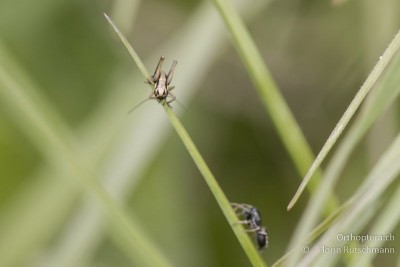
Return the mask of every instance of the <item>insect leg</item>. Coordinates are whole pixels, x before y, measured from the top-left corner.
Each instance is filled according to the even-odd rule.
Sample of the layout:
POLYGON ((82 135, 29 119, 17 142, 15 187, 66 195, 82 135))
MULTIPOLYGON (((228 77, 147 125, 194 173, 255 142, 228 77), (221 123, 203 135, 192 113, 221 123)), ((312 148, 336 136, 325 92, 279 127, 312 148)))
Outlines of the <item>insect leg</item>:
POLYGON ((132 108, 129 110, 127 114, 129 115, 134 111, 140 106, 147 101, 151 99, 152 98, 149 98, 145 99, 141 101, 132 108))
POLYGON ((176 100, 176 96, 170 92, 168 90, 168 95, 169 95, 173 98, 167 102, 168 105, 172 102, 176 100))
POLYGON ((250 224, 250 221, 248 220, 240 220, 242 221, 237 221, 236 224, 241 224, 245 225, 250 224))
POLYGON ((256 232, 260 230, 260 229, 259 225, 258 227, 256 227, 244 230, 247 232, 252 232, 250 233, 255 232, 256 232))
POLYGON ((152 80, 154 83, 158 81, 160 77, 161 73, 162 64, 163 64, 165 57, 163 56, 161 56, 154 73, 152 77, 152 80))
POLYGON ((253 206, 247 204, 231 203, 231 205, 235 212, 238 210, 245 211, 249 211, 253 206))
POLYGON ((175 67, 176 67, 177 62, 175 59, 172 64, 171 68, 167 75, 167 84, 168 86, 171 82, 173 77, 175 67))
POLYGON ((148 99, 155 99, 156 98, 154 94, 154 91, 152 91, 149 96, 148 99))

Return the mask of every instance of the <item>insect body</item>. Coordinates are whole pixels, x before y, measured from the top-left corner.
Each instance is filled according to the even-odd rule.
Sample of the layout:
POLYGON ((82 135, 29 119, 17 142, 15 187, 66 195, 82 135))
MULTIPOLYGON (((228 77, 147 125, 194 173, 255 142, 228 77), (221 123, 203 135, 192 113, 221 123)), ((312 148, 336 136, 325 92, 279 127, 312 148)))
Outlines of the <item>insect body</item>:
POLYGON ((161 68, 164 61, 165 57, 161 56, 155 71, 153 75, 150 80, 146 81, 149 83, 155 85, 153 92, 149 95, 149 99, 155 99, 159 102, 163 100, 166 100, 169 95, 172 99, 168 101, 167 102, 167 106, 168 105, 176 99, 175 95, 174 95, 170 92, 175 88, 174 86, 170 86, 173 76, 175 67, 176 67, 177 62, 175 59, 167 75, 161 68))
POLYGON ((259 251, 269 246, 268 245, 268 236, 265 227, 262 226, 261 215, 257 208, 250 205, 246 204, 231 203, 231 204, 235 211, 239 211, 241 216, 244 220, 237 222, 248 226, 248 229, 245 231, 256 233, 256 239, 258 246, 259 251))
POLYGON ((174 86, 170 86, 173 76, 175 67, 176 67, 177 62, 175 59, 167 75, 162 69, 162 65, 164 61, 165 57, 161 56, 155 71, 153 75, 144 82, 149 84, 154 85, 154 89, 150 94, 148 98, 140 102, 131 109, 128 113, 129 114, 132 112, 142 104, 148 100, 155 99, 159 102, 166 100, 169 95, 172 98, 168 101, 166 101, 167 105, 171 108, 170 103, 176 100, 176 96, 170 92, 176 87, 174 86))
POLYGON ((268 247, 268 236, 265 227, 261 227, 257 232, 256 235, 257 242, 259 251, 262 251, 263 249, 268 247))

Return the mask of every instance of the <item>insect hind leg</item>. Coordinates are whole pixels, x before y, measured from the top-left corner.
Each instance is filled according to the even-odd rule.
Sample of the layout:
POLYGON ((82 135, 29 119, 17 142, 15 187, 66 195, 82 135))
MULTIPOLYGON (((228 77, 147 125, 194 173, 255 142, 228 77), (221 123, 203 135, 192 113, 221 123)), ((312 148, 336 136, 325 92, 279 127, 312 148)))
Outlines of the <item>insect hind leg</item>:
POLYGON ((171 107, 169 104, 174 101, 176 100, 176 96, 170 92, 168 92, 168 94, 172 99, 168 101, 167 100, 167 104, 171 107))
POLYGON ((152 77, 152 82, 155 83, 159 80, 161 74, 161 70, 163 62, 164 62, 165 58, 164 56, 161 56, 158 63, 154 73, 152 77))
POLYGON ((235 212, 240 211, 250 211, 253 206, 247 204, 239 203, 231 203, 231 205, 235 212))
POLYGON ((173 78, 174 71, 177 64, 177 62, 175 59, 172 64, 171 68, 167 75, 167 84, 168 86, 171 82, 173 78))

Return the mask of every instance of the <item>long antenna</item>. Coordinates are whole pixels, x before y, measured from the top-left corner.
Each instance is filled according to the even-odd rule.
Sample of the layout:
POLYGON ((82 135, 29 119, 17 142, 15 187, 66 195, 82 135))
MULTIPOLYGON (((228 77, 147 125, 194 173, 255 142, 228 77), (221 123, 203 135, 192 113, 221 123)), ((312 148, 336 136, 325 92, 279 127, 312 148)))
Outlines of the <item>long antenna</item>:
POLYGON ((185 105, 182 104, 179 100, 175 99, 174 103, 175 101, 178 105, 179 103, 179 105, 186 113, 188 110, 185 105))
POLYGON ((127 115, 129 115, 140 106, 147 101, 151 99, 150 98, 146 98, 148 99, 143 100, 137 104, 132 108, 128 111, 127 115))

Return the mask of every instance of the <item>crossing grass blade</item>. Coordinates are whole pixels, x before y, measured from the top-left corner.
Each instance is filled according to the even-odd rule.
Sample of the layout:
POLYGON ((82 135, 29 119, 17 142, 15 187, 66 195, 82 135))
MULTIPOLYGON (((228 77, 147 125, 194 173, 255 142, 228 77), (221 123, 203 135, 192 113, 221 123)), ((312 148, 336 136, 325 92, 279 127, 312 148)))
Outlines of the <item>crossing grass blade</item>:
MULTIPOLYGON (((293 161, 301 178, 305 175, 315 158, 315 157, 292 113, 286 102, 280 92, 267 67, 263 61, 262 57, 253 40, 237 12, 229 1, 225 0, 215 0, 213 1, 233 38, 233 41, 240 56, 260 96, 260 98, 272 120, 279 135, 285 147, 293 161)), ((330 193, 330 198, 325 210, 327 216, 337 208, 337 202, 334 196, 330 193)), ((316 172, 315 179, 308 187, 312 193, 321 178, 321 173, 319 169, 316 172)))
MULTIPOLYGON (((321 212, 323 205, 326 200, 326 195, 335 185, 352 152, 370 127, 377 119, 390 105, 396 99, 400 93, 399 79, 400 67, 400 53, 391 56, 392 61, 386 72, 380 72, 379 81, 365 103, 361 111, 357 116, 353 124, 335 152, 326 169, 324 179, 320 186, 312 196, 310 201, 296 230, 292 239, 291 247, 297 246, 314 226, 321 212)), ((291 255, 290 266, 296 266, 298 260, 301 256, 301 252, 297 251, 291 255)), ((393 42, 395 42, 396 51, 398 52, 399 32, 389 47, 393 48, 393 42)))
POLYGON ((358 92, 332 132, 309 169, 298 189, 288 206, 288 211, 294 206, 312 177, 336 142, 362 103, 369 92, 376 83, 378 79, 385 70, 399 49, 400 45, 400 33, 398 33, 388 47, 358 92))
MULTIPOLYGON (((361 217, 370 210, 370 206, 378 202, 379 198, 382 198, 387 188, 396 181, 400 172, 400 166, 398 163, 400 160, 400 134, 398 134, 396 138, 384 153, 374 167, 368 174, 363 183, 353 195, 355 199, 353 203, 348 210, 333 227, 330 228, 319 241, 315 246, 324 245, 328 247, 342 247, 347 241, 336 238, 338 233, 352 233, 356 234, 361 232, 362 228, 354 228, 354 225, 356 225, 361 217)), ((341 255, 321 255, 311 254, 304 257, 299 264, 298 261, 295 266, 307 266, 311 262, 315 262, 316 266, 329 266, 341 255)), ((371 233, 372 234, 383 234, 384 233, 371 233)))
MULTIPOLYGON (((398 206, 400 202, 400 186, 397 186, 396 190, 389 202, 383 209, 382 213, 378 216, 376 221, 371 228, 370 232, 382 234, 383 233, 391 233, 394 231, 400 220, 400 210, 398 206)), ((351 263, 351 267, 360 267, 367 266, 367 264, 371 263, 376 254, 372 253, 366 253, 362 255, 357 254, 351 263)), ((383 246, 385 242, 385 240, 374 239, 376 240, 368 240, 364 246, 379 248, 383 246)), ((388 240, 389 243, 394 241, 392 240, 388 240)))

